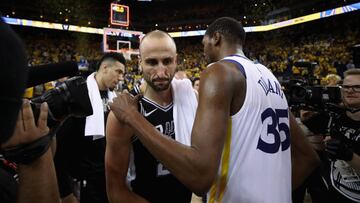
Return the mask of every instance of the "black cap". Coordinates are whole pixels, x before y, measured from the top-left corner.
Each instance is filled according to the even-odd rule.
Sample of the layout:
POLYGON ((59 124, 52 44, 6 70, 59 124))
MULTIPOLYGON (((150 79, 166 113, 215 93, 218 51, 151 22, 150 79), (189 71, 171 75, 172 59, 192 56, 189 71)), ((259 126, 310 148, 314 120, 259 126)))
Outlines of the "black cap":
POLYGON ((14 31, 5 23, 0 16, 0 143, 2 143, 9 139, 12 136, 16 121, 22 102, 22 98, 25 90, 27 79, 27 65, 25 52, 23 44, 14 31))

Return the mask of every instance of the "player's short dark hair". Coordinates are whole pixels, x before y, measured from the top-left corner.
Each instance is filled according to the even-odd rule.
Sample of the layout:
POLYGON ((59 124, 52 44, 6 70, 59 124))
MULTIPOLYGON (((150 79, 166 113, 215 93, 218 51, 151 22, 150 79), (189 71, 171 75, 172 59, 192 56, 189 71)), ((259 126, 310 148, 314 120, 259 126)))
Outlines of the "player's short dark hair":
POLYGON ((227 17, 221 17, 216 20, 212 23, 210 24, 205 33, 206 36, 213 37, 215 33, 218 33, 224 36, 225 40, 230 43, 234 43, 244 45, 245 41, 245 35, 246 37, 245 31, 241 23, 233 18, 227 17))
POLYGON ((96 70, 100 70, 99 69, 101 65, 104 61, 112 60, 114 62, 118 61, 119 62, 125 66, 126 68, 126 60, 122 53, 112 52, 108 52, 110 53, 105 53, 98 62, 96 66, 96 70))

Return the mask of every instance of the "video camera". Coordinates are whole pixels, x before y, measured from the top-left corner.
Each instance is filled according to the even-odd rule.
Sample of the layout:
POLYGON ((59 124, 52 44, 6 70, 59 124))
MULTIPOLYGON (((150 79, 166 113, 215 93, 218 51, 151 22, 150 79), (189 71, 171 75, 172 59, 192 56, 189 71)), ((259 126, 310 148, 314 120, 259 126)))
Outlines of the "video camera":
POLYGON ((48 120, 48 125, 51 129, 70 116, 79 117, 85 117, 93 114, 91 103, 88 95, 88 91, 87 87, 86 82, 83 78, 79 76, 75 76, 67 80, 60 85, 38 97, 31 99, 30 103, 32 107, 34 114, 35 118, 38 118, 40 111, 40 106, 43 102, 47 102, 49 107, 48 120))
POLYGON ((295 62, 294 66, 303 68, 307 69, 308 74, 300 79, 291 79, 283 81, 282 84, 284 88, 284 92, 287 98, 290 107, 297 109, 317 110, 327 108, 328 104, 339 104, 341 101, 341 92, 339 86, 329 86, 325 87, 320 85, 319 79, 315 78, 314 74, 314 70, 317 65, 317 62, 295 62))
POLYGON ((289 107, 294 107, 300 109, 316 110, 326 108, 328 104, 337 104, 341 102, 341 92, 339 86, 329 86, 327 87, 319 85, 312 85, 305 81, 297 80, 291 80, 286 83, 283 83, 284 87, 285 87, 284 91, 289 103, 289 107))
MULTIPOLYGON (((67 80, 57 87, 46 92, 41 96, 31 99, 30 103, 36 120, 38 119, 40 111, 40 107, 43 102, 47 102, 49 109, 47 125, 50 129, 48 135, 42 137, 30 143, 13 147, 8 149, 2 149, 1 152, 7 160, 17 163, 26 164, 30 163, 46 152, 50 145, 52 139, 61 123, 67 118, 71 116, 80 117, 85 117, 93 114, 93 111, 88 93, 86 81, 82 76, 76 76, 67 80)), ((62 70, 61 74, 56 75, 56 73, 46 77, 56 77, 58 78, 63 77, 64 72, 62 70)), ((35 74, 43 81, 49 78, 40 77, 41 74, 35 74)), ((36 79, 32 78, 30 73, 29 81, 37 81, 36 79)), ((42 73, 46 72, 44 68, 41 72, 42 73)))
POLYGON ((303 122, 314 134, 329 134, 332 132, 336 132, 337 125, 335 125, 333 121, 337 119, 348 110, 344 107, 340 105, 342 101, 341 90, 341 86, 321 86, 319 79, 315 78, 314 74, 314 70, 317 65, 315 62, 295 62, 294 66, 307 69, 308 74, 301 78, 285 80, 282 83, 289 106, 294 113, 297 114, 302 110, 315 112, 312 118, 303 122))

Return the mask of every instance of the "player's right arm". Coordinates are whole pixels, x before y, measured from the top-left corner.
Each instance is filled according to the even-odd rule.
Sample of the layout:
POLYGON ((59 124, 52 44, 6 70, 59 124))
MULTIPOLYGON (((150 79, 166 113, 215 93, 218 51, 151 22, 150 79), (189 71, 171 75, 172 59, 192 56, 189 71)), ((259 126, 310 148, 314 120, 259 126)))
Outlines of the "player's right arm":
POLYGON ((129 158, 131 147, 131 137, 133 133, 128 126, 121 122, 117 120, 112 112, 110 112, 108 117, 106 129, 106 139, 107 143, 106 145, 105 160, 106 182, 106 187, 108 198, 110 203, 122 203, 120 202, 129 203, 127 202, 137 203, 148 202, 138 195, 130 191, 126 183, 126 180, 129 163, 129 158))

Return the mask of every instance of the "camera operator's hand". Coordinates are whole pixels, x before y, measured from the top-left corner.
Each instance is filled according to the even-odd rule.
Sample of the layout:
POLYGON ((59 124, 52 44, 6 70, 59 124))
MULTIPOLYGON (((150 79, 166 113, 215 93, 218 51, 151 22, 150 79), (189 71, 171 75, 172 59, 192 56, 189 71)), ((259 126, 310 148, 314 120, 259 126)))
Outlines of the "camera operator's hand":
MULTIPOLYGON (((59 202, 60 198, 56 181, 56 174, 51 151, 48 148, 45 153, 28 164, 19 164, 18 172, 19 182, 19 187, 17 193, 17 202, 21 203, 30 202, 44 203, 53 202, 59 202)), ((48 107, 47 103, 43 103, 40 108, 40 115, 36 124, 29 100, 24 100, 17 121, 13 135, 7 142, 1 145, 1 149, 5 150, 17 147, 26 146, 26 145, 44 137, 49 133, 49 129, 47 125, 48 107)))
POLYGON ((36 125, 34 117, 30 104, 29 100, 25 99, 24 98, 22 108, 19 112, 19 115, 17 120, 15 129, 12 137, 6 142, 1 145, 1 149, 5 149, 20 145, 29 143, 36 140, 41 137, 46 135, 49 133, 49 129, 47 125, 48 107, 47 103, 42 103, 40 110, 40 114, 36 125))
POLYGON ((333 160, 337 159, 347 161, 351 161, 353 157, 353 152, 345 143, 340 140, 335 138, 332 138, 326 142, 326 149, 325 149, 330 159, 333 160))

